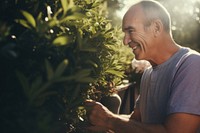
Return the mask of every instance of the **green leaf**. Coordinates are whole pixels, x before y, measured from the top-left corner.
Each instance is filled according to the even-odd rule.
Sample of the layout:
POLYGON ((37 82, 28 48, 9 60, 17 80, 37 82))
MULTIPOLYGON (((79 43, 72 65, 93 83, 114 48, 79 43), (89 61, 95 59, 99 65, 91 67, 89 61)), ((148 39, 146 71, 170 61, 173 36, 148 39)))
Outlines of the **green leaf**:
POLYGON ((42 18, 43 13, 41 12, 40 11, 37 17, 37 20, 41 20, 42 18))
POLYGON ((75 77, 75 81, 79 82, 86 83, 94 82, 95 79, 91 77, 89 77, 91 73, 91 70, 89 69, 85 69, 78 71, 75 75, 76 79, 75 77))
POLYGON ((79 28, 77 32, 77 41, 79 48, 82 47, 82 43, 83 39, 82 36, 83 38, 83 31, 79 28))
POLYGON ((106 30, 110 31, 108 30, 111 29, 112 30, 111 33, 113 33, 113 31, 112 27, 111 23, 107 23, 106 26, 106 30))
POLYGON ((67 6, 68 4, 68 9, 69 9, 75 6, 74 4, 74 0, 68 0, 67 6))
POLYGON ((112 44, 105 44, 105 46, 109 49, 117 51, 116 46, 112 44))
POLYGON ((31 100, 37 99, 37 97, 38 97, 46 92, 52 84, 54 82, 48 82, 44 84, 39 88, 32 93, 32 99, 31 100))
POLYGON ((52 19, 48 21, 48 25, 49 27, 53 27, 59 24, 59 21, 56 19, 52 19))
POLYGON ((70 8, 70 11, 74 13, 77 12, 81 12, 83 10, 81 8, 77 6, 74 6, 70 8))
POLYGON ((25 27, 31 29, 31 28, 27 22, 26 20, 20 19, 16 19, 15 22, 20 24, 25 27))
POLYGON ((100 5, 101 3, 97 1, 95 1, 92 6, 92 7, 96 7, 100 5))
POLYGON ((45 63, 47 75, 47 79, 49 80, 53 79, 54 74, 53 69, 49 61, 47 60, 45 60, 45 63))
POLYGON ((124 73, 122 72, 111 69, 109 69, 104 72, 109 73, 117 76, 123 78, 124 77, 124 73))
POLYGON ((67 4, 67 0, 61 0, 61 4, 63 9, 64 15, 66 13, 68 9, 67 4))
POLYGON ((35 28, 36 26, 36 22, 34 18, 31 14, 26 11, 22 11, 24 10, 21 11, 24 17, 25 17, 29 24, 31 24, 31 26, 35 28))
POLYGON ((40 76, 38 77, 32 82, 31 87, 31 92, 30 92, 32 95, 32 92, 38 89, 39 89, 42 84, 42 77, 40 76))
POLYGON ((85 15, 81 13, 73 13, 73 14, 66 17, 61 20, 60 19, 60 23, 67 22, 65 21, 77 20, 81 19, 85 17, 85 15))
POLYGON ((89 69, 82 69, 84 70, 79 70, 76 74, 75 72, 75 76, 83 78, 81 77, 84 77, 89 76, 91 72, 91 70, 89 69))
POLYGON ((90 64, 96 68, 98 68, 98 66, 94 61, 90 60, 86 60, 85 62, 86 64, 90 64))
POLYGON ((61 46, 66 45, 69 41, 69 37, 67 36, 60 36, 58 37, 53 40, 53 44, 56 45, 61 46))
POLYGON ((74 3, 73 0, 61 0, 61 4, 63 9, 63 14, 65 15, 69 9, 72 9, 70 8, 74 7, 74 3))
POLYGON ((63 73, 66 68, 66 67, 68 64, 69 63, 67 59, 64 60, 60 63, 56 69, 55 74, 55 78, 60 77, 62 73, 63 73))
POLYGON ((56 18, 61 14, 63 10, 60 8, 61 9, 57 9, 59 10, 55 12, 53 16, 54 19, 58 19, 56 18))

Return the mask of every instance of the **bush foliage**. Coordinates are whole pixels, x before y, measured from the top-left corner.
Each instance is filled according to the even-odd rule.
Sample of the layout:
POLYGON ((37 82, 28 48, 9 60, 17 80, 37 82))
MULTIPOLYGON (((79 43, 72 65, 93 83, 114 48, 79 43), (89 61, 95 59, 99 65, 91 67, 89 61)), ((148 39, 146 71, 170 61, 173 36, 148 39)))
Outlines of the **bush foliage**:
POLYGON ((0 96, 1 115, 0 120, 2 124, 0 130, 4 132, 39 133, 86 132, 83 129, 88 120, 85 117, 85 110, 83 102, 87 99, 100 100, 103 96, 112 94, 113 90, 109 83, 120 84, 125 75, 124 72, 129 65, 133 56, 128 48, 122 45, 121 30, 117 27, 112 27, 110 21, 105 17, 106 11, 103 0, 27 0, 21 1, 1 0, 0 35, 0 44, 1 76, 0 87, 1 91, 0 96))

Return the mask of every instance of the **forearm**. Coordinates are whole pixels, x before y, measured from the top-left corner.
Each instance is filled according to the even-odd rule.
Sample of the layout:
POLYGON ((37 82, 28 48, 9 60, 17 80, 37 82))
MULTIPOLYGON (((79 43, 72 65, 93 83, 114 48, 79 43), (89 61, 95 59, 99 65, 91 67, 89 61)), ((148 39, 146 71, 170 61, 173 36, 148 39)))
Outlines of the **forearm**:
POLYGON ((116 115, 116 116, 110 119, 109 121, 110 121, 108 125, 110 129, 114 131, 116 133, 167 133, 167 132, 163 125, 159 124, 144 124, 140 122, 119 116, 116 115))

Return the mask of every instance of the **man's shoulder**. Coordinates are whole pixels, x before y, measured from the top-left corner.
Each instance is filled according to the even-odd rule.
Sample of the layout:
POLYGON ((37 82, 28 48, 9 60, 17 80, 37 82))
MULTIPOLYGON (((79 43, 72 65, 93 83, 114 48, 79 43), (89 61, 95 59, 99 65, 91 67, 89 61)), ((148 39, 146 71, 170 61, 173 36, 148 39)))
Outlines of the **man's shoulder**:
POLYGON ((182 47, 182 55, 180 59, 181 62, 190 63, 194 62, 193 63, 197 62, 195 63, 200 63, 200 53, 195 50, 188 48, 184 47, 183 49, 182 47))
POLYGON ((183 47, 182 46, 181 51, 186 51, 182 53, 185 53, 183 54, 189 55, 193 55, 200 56, 200 53, 197 51, 188 47, 183 47))
POLYGON ((200 63, 200 53, 194 50, 190 49, 186 54, 186 62, 191 63, 200 63))

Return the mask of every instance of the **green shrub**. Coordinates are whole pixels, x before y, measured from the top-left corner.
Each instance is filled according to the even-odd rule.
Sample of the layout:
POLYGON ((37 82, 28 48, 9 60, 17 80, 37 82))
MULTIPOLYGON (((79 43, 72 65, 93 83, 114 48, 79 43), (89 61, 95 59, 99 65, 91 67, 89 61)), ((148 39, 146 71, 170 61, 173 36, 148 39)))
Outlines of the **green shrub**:
POLYGON ((128 48, 122 45, 122 37, 120 29, 111 25, 109 20, 105 18, 106 7, 104 8, 103 0, 60 0, 49 1, 29 0, 21 1, 4 0, 4 8, 1 8, 1 13, 8 12, 9 18, 3 13, 0 22, 0 53, 2 77, 0 86, 1 90, 1 98, 0 102, 1 110, 1 130, 4 132, 58 133, 56 132, 86 132, 82 130, 87 122, 85 115, 85 110, 83 102, 87 99, 100 100, 103 96, 112 94, 114 90, 109 85, 109 83, 120 84, 123 78, 125 77, 124 72, 129 65, 133 56, 128 48))

